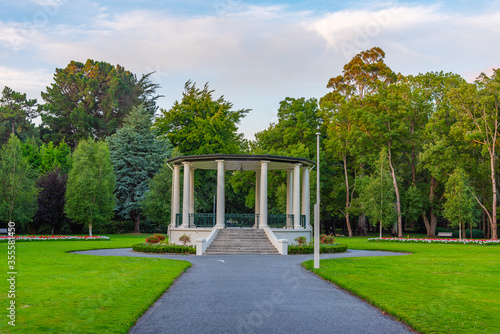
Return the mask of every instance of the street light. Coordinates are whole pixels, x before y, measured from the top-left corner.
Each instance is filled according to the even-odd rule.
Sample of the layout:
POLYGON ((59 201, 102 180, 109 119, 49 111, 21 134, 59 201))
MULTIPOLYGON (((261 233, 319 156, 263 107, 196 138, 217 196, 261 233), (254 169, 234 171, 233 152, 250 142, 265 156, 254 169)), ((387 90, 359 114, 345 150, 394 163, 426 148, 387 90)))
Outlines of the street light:
POLYGON ((320 134, 321 133, 317 132, 317 160, 316 164, 317 168, 317 196, 316 203, 314 207, 314 268, 320 268, 320 245, 319 247, 320 241, 320 232, 319 234, 320 226, 320 184, 320 157, 319 153, 320 145, 319 147, 320 139, 320 134))

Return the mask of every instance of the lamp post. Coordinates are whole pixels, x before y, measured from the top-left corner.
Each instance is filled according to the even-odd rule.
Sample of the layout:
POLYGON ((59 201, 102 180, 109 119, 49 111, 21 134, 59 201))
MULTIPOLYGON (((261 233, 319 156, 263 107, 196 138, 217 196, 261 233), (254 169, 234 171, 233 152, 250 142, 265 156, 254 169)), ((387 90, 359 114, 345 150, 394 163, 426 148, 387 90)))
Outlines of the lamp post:
POLYGON ((317 196, 316 203, 314 207, 314 268, 319 268, 320 266, 320 236, 319 230, 320 230, 320 188, 320 157, 319 153, 320 145, 319 147, 320 139, 320 134, 321 133, 317 132, 317 165, 316 163, 317 169, 317 196))

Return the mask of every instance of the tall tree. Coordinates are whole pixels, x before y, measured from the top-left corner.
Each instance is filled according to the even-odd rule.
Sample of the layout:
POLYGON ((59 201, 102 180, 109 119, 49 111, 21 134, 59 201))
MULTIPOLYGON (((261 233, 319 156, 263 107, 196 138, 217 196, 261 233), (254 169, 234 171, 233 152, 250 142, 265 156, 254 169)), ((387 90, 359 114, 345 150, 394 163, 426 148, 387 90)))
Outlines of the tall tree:
POLYGON ((462 226, 465 230, 465 223, 469 223, 472 231, 472 226, 477 225, 477 215, 475 195, 474 191, 471 186, 467 175, 462 168, 457 168, 449 178, 446 184, 446 189, 445 193, 446 201, 444 205, 444 216, 446 217, 453 227, 459 226, 459 236, 462 240, 462 226))
POLYGON ((158 85, 151 82, 150 77, 151 73, 144 75, 139 79, 132 73, 126 70, 120 65, 115 66, 105 62, 100 62, 88 59, 85 64, 73 61, 64 69, 56 69, 53 82, 41 95, 45 102, 42 118, 43 124, 49 129, 44 136, 44 140, 57 143, 64 138, 72 146, 76 146, 79 140, 89 137, 96 139, 102 139, 115 132, 133 107, 142 104, 153 113, 156 109, 155 101, 159 96, 155 94, 158 85))
POLYGON ((113 194, 116 182, 111 161, 109 149, 106 143, 102 141, 91 140, 82 140, 77 147, 73 154, 73 166, 68 176, 66 196, 65 212, 67 217, 78 223, 88 225, 89 231, 89 235, 92 235, 92 228, 93 224, 100 223, 112 218, 114 214, 114 209, 116 204, 115 199, 113 194))
POLYGON ((245 142, 242 135, 237 132, 237 126, 241 120, 249 111, 248 109, 232 110, 232 103, 225 100, 223 96, 214 99, 213 90, 209 90, 208 83, 202 89, 196 88, 195 82, 189 81, 185 84, 182 101, 178 101, 168 110, 160 109, 160 115, 156 120, 154 126, 161 134, 165 134, 174 146, 185 155, 214 154, 218 153, 225 154, 235 154, 243 152, 245 142))
POLYGON ((363 210, 368 217, 371 224, 374 225, 379 224, 379 233, 381 239, 382 237, 382 228, 393 224, 397 217, 397 212, 395 208, 396 201, 395 190, 392 184, 392 178, 388 170, 388 158, 387 151, 385 148, 381 150, 379 160, 374 163, 375 171, 371 176, 366 176, 361 179, 361 191, 360 199, 363 210))
POLYGON ((148 184, 151 179, 161 167, 165 158, 171 154, 171 146, 167 140, 163 139, 157 139, 155 131, 151 130, 153 114, 142 105, 133 109, 129 115, 125 118, 123 126, 114 134, 107 139, 111 154, 111 160, 113 164, 117 182, 116 185, 115 195, 117 199, 116 213, 121 218, 134 220, 134 233, 140 233, 140 220, 142 209, 141 203, 148 188, 148 184))
POLYGON ((37 208, 37 204, 36 200, 38 191, 35 185, 37 174, 28 162, 27 158, 23 156, 21 142, 14 134, 12 134, 7 144, 3 145, 0 151, 0 220, 7 222, 15 222, 24 225, 31 220, 37 208))
POLYGON ((33 219, 33 227, 29 233, 37 233, 37 228, 44 224, 50 225, 52 235, 56 232, 58 233, 64 222, 65 217, 64 212, 66 185, 68 176, 56 167, 43 175, 37 180, 36 185, 40 190, 37 200, 38 205, 38 209, 33 219))
MULTIPOLYGON (((342 74, 330 79, 327 85, 332 91, 326 94, 320 101, 322 112, 324 116, 324 124, 327 133, 326 148, 333 156, 342 160, 345 190, 345 207, 342 211, 346 219, 349 236, 352 236, 352 231, 349 212, 351 207, 354 182, 350 181, 349 165, 349 158, 354 155, 353 148, 354 142, 357 141, 356 120, 355 114, 365 105, 365 99, 377 93, 381 86, 386 86, 396 81, 396 76, 390 68, 384 63, 385 53, 381 48, 375 47, 355 55, 351 61, 344 66, 342 74)), ((360 231, 365 230, 363 225, 358 227, 360 231)), ((360 219, 361 223, 365 219, 360 219)))
POLYGON ((495 69, 491 78, 482 73, 475 82, 471 84, 463 84, 461 87, 450 92, 454 107, 458 112, 457 116, 459 120, 457 123, 458 131, 463 131, 465 139, 472 143, 481 147, 484 155, 488 157, 490 165, 490 174, 492 193, 491 214, 486 208, 484 204, 477 200, 487 214, 491 225, 491 239, 498 240, 497 227, 497 194, 496 173, 497 157, 496 148, 498 145, 500 125, 500 69, 495 69))
POLYGON ((9 87, 5 86, 2 92, 2 96, 0 98, 0 144, 7 143, 10 134, 16 134, 33 132, 34 125, 32 123, 32 119, 36 116, 37 108, 37 99, 27 99, 26 94, 22 94, 13 90, 9 87))
POLYGON ((144 200, 140 202, 144 213, 148 219, 168 226, 171 221, 171 210, 169 198, 172 196, 172 170, 165 162, 158 172, 150 179, 147 190, 144 195, 144 200))

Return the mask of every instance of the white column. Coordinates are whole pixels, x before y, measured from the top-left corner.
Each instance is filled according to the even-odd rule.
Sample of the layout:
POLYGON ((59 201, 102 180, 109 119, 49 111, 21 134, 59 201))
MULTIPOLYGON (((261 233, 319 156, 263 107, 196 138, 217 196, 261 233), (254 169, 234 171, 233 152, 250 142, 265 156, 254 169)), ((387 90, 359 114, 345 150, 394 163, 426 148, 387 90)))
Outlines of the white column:
POLYGON ((306 219, 306 228, 311 228, 310 221, 310 184, 309 167, 304 167, 303 169, 302 190, 302 215, 305 215, 306 219))
POLYGON ((294 229, 299 229, 300 227, 300 168, 301 164, 294 164, 294 170, 293 195, 293 203, 294 225, 294 229))
MULTIPOLYGON (((287 170, 287 188, 286 209, 286 214, 288 215, 292 215, 293 213, 293 171, 294 170, 291 169, 287 170)), ((287 228, 293 228, 291 219, 287 218, 286 223, 287 224, 287 228)))
POLYGON ((189 227, 189 219, 190 197, 190 175, 191 177, 190 168, 190 164, 187 162, 183 162, 184 170, 183 196, 183 202, 182 223, 182 227, 186 228, 189 227))
POLYGON ((190 213, 194 213, 195 212, 194 209, 194 172, 195 168, 190 168, 190 206, 189 211, 190 213))
MULTIPOLYGON (((258 215, 260 214, 260 191, 261 173, 260 171, 256 171, 256 179, 255 198, 255 214, 258 215)), ((258 216, 257 215, 255 219, 255 223, 254 227, 257 227, 257 223, 259 220, 258 216)))
POLYGON ((259 226, 260 228, 269 226, 267 224, 267 178, 268 162, 270 161, 261 161, 261 168, 260 195, 260 213, 259 226))
POLYGON ((172 186, 171 213, 171 223, 174 228, 175 226, 176 216, 179 212, 180 196, 180 165, 174 165, 173 168, 172 186))
POLYGON ((216 227, 221 228, 225 228, 225 177, 224 160, 216 160, 217 164, 217 202, 216 223, 216 227))

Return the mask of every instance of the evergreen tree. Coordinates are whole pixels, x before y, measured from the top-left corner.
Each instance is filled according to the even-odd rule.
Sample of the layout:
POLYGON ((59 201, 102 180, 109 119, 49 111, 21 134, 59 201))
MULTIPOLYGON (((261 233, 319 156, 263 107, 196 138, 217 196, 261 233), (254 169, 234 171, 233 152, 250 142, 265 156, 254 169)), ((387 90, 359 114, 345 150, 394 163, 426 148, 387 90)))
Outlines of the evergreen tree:
POLYGON ((11 133, 24 138, 26 138, 26 134, 35 132, 34 124, 30 121, 36 116, 37 106, 37 99, 27 99, 26 94, 22 94, 13 90, 5 85, 0 98, 0 144, 6 143, 8 140, 11 133))
POLYGON ((100 223, 112 218, 114 214, 115 203, 115 199, 113 194, 116 182, 111 161, 109 149, 106 143, 102 141, 86 140, 82 140, 77 147, 73 155, 73 166, 68 176, 66 196, 65 212, 68 218, 73 219, 75 222, 88 225, 89 231, 89 235, 92 235, 92 228, 93 224, 100 223))
POLYGON ((0 220, 6 222, 15 222, 24 225, 31 220, 37 208, 37 194, 38 190, 35 186, 37 175, 36 171, 32 168, 27 159, 22 152, 22 142, 12 133, 9 140, 0 151, 0 220))
POLYGON ((134 232, 139 234, 140 230, 141 203, 148 188, 149 181, 161 167, 165 158, 170 155, 171 147, 167 140, 157 139, 155 132, 151 130, 153 114, 142 106, 133 109, 129 115, 125 118, 123 127, 107 139, 110 148, 111 156, 111 160, 113 164, 117 182, 115 193, 117 200, 116 214, 121 218, 134 220, 134 232))
POLYGON ((158 223, 169 225, 171 221, 171 211, 170 200, 172 192, 172 171, 169 166, 165 163, 149 182, 148 186, 148 190, 144 195, 144 201, 142 201, 142 208, 147 218, 158 223))

